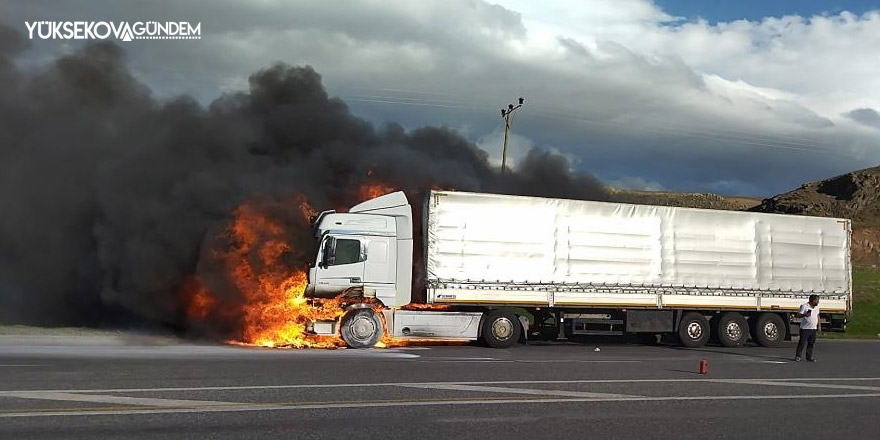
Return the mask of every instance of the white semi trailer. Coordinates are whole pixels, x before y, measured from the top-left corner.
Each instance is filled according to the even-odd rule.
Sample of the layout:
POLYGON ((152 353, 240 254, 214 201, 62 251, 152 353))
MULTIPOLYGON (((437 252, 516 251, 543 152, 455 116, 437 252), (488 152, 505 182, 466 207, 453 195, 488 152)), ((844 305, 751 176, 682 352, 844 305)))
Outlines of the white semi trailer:
POLYGON ((750 338, 762 346, 774 346, 798 331, 794 312, 812 293, 820 296, 823 328, 843 330, 851 311, 850 220, 840 219, 444 191, 430 191, 422 204, 420 249, 415 256, 413 210, 402 191, 385 195, 354 206, 347 213, 323 212, 314 223, 320 246, 309 276, 308 297, 331 297, 343 292, 357 292, 339 321, 314 322, 310 329, 318 334, 339 334, 349 347, 373 347, 384 334, 399 338, 478 340, 501 349, 530 336, 571 337, 575 335, 672 334, 688 347, 703 346, 713 335, 725 346, 740 346, 750 338))

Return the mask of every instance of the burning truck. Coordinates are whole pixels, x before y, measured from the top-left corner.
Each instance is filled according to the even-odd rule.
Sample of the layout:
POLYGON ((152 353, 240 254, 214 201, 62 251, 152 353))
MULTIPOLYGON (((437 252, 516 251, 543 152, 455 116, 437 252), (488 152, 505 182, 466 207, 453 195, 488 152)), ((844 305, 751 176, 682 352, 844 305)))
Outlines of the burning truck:
POLYGON ((841 219, 570 200, 434 190, 421 201, 421 221, 415 224, 412 207, 402 191, 366 200, 343 213, 324 211, 315 220, 314 233, 319 245, 309 269, 304 301, 312 301, 318 311, 296 321, 311 338, 326 338, 356 349, 416 340, 444 341, 479 340, 492 347, 504 348, 532 336, 675 334, 686 347, 700 347, 714 335, 724 346, 740 346, 750 339, 763 346, 774 346, 796 334, 799 326, 793 314, 811 293, 821 296, 823 328, 844 330, 852 308, 850 249, 851 222, 841 219))
POLYGON ((723 327, 726 343, 742 342, 746 328, 754 340, 771 342, 787 336, 791 307, 812 290, 823 296, 824 319, 841 329, 850 310, 848 221, 802 218, 434 191, 426 197, 410 197, 415 213, 401 193, 433 188, 610 201, 611 197, 593 175, 575 171, 565 157, 536 147, 504 173, 490 163, 488 154, 453 130, 438 126, 407 130, 395 123, 379 128, 352 114, 343 100, 328 95, 317 72, 309 66, 271 65, 248 77, 249 90, 225 94, 206 107, 188 95, 161 101, 129 71, 124 49, 112 44, 86 45, 42 67, 20 70, 16 61, 24 42, 0 25, 11 45, 0 51, 0 75, 6 79, 2 108, 11 160, 0 160, 3 200, 15 208, 1 221, 0 321, 26 324, 158 327, 194 337, 271 347, 335 347, 376 345, 448 338, 481 339, 500 347, 524 336, 593 333, 686 332, 686 343, 702 343, 706 335, 723 327), (317 242, 310 233, 311 203, 341 211, 321 217, 317 242))

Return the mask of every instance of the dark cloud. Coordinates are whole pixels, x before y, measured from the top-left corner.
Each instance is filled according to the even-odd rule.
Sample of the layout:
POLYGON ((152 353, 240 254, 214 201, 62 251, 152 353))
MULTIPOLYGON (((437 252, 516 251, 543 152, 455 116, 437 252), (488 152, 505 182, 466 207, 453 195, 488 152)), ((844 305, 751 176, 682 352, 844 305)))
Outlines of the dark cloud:
POLYGON ((843 114, 851 119, 864 125, 878 129, 880 129, 880 113, 873 109, 869 108, 858 108, 843 114))
POLYGON ((576 40, 572 38, 562 37, 558 37, 557 40, 561 46, 570 52, 578 56, 588 58, 592 56, 588 48, 576 40))

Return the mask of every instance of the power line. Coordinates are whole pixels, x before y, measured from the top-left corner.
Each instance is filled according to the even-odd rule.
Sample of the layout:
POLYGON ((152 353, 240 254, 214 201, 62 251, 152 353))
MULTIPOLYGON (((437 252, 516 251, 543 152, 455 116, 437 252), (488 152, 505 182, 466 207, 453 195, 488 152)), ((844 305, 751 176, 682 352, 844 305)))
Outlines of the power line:
MULTIPOLYGON (((733 137, 721 137, 703 133, 662 127, 657 128, 641 125, 637 129, 663 134, 675 134, 684 136, 701 138, 719 141, 730 142, 748 145, 761 146, 786 150, 807 152, 819 154, 827 154, 831 151, 824 151, 816 149, 805 148, 801 148, 794 146, 763 142, 756 142, 752 140, 733 137)), ((606 121, 565 114, 538 111, 536 114, 556 118, 562 118, 571 120, 577 122, 584 122, 594 124, 619 126, 620 127, 633 127, 633 124, 629 124, 615 121, 606 121)))
POLYGON ((365 102, 385 104, 406 105, 419 106, 436 107, 459 108, 477 110, 482 110, 482 108, 467 106, 458 105, 440 104, 429 103, 419 102, 400 102, 389 100, 368 99, 356 98, 343 98, 347 101, 360 102, 365 102))
MULTIPOLYGON (((675 134, 685 136, 746 145, 761 146, 783 150, 825 154, 832 153, 824 145, 800 142, 789 140, 798 138, 787 138, 779 136, 769 135, 763 137, 735 135, 689 129, 669 127, 652 127, 644 124, 638 126, 640 130, 664 134, 675 134)), ((349 101, 375 103, 380 104, 456 108, 474 110, 481 110, 486 107, 473 102, 448 100, 436 100, 432 101, 425 98, 413 98, 402 96, 386 96, 366 95, 362 97, 349 97, 343 98, 349 101)), ((538 114, 555 119, 601 125, 633 128, 634 124, 607 120, 601 120, 580 115, 571 112, 561 113, 549 110, 545 107, 538 106, 538 114)), ((611 113, 605 113, 583 109, 579 110, 602 115, 611 115, 611 113)), ((681 124, 667 123, 667 125, 687 127, 681 124)), ((730 129, 719 129, 734 132, 738 131, 730 129)), ((429 94, 443 95, 438 92, 429 94)), ((445 96, 456 96, 447 94, 445 96)))
MULTIPOLYGON (((719 133, 713 133, 712 129, 706 130, 705 127, 693 128, 695 126, 690 126, 680 123, 666 121, 662 122, 667 125, 671 125, 681 127, 680 129, 701 133, 728 137, 734 139, 741 139, 788 144, 820 148, 824 148, 824 145, 810 142, 800 142, 801 138, 792 138, 774 135, 759 135, 757 136, 753 133, 733 129, 719 128, 715 128, 716 131, 724 131, 740 133, 747 133, 747 135, 735 135, 719 133)), ((614 114, 610 112, 603 112, 595 110, 583 108, 579 110, 595 114, 613 116, 614 114)), ((538 107, 551 111, 548 107, 538 107)), ((566 115, 559 114, 561 117, 566 115)))
MULTIPOLYGON (((811 147, 824 148, 828 146, 816 143, 809 139, 800 137, 765 134, 722 127, 708 128, 704 126, 696 126, 667 121, 663 123, 667 125, 674 125, 686 130, 735 138, 766 142, 772 142, 811 147), (737 135, 722 133, 737 133, 737 135)), ((441 96, 459 98, 472 98, 477 97, 485 101, 498 99, 494 97, 455 94, 440 92, 416 91, 387 88, 377 90, 404 94, 441 96)), ((605 116, 614 116, 614 112, 579 107, 579 111, 605 116)), ((405 96, 385 96, 384 98, 392 100, 396 99, 409 100, 424 100, 429 98, 421 97, 413 98, 405 96)), ((460 100, 442 100, 437 102, 464 103, 460 100)), ((367 91, 371 89, 359 89, 367 91)))
MULTIPOLYGON (((825 148, 825 145, 809 142, 804 138, 790 137, 775 135, 760 134, 752 132, 719 127, 712 129, 707 129, 703 126, 697 128, 680 123, 664 121, 664 125, 671 125, 679 127, 680 130, 686 130, 707 135, 711 135, 738 140, 745 139, 743 140, 787 144, 808 147, 825 148), (735 133, 745 133, 746 135, 741 134, 737 135, 724 133, 722 132, 735 133)), ((400 96, 383 96, 388 100, 393 100, 424 101, 426 98, 421 97, 415 98, 400 96)), ((600 111, 592 109, 582 108, 578 110, 594 114, 605 116, 612 116, 613 113, 606 111, 600 111)), ((457 95, 429 92, 424 92, 428 94, 444 96, 462 96, 457 95)), ((462 103, 462 101, 445 100, 436 102, 458 103, 462 103)), ((407 93, 416 93, 418 92, 401 91, 407 93)), ((382 89, 385 90, 395 90, 393 89, 382 89)))
MULTIPOLYGON (((397 100, 408 102, 426 102, 424 98, 398 97, 400 96, 374 95, 368 94, 366 95, 357 95, 357 97, 365 99, 397 100)), ((463 104, 468 101, 452 100, 434 99, 428 102, 442 103, 457 104, 463 104)))

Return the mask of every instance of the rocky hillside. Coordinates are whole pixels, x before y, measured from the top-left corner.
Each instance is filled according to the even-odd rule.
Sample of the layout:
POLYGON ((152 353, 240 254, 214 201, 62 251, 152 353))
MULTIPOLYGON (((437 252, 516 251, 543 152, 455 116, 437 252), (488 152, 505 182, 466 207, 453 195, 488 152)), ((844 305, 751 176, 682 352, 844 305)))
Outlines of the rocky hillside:
POLYGON ((762 201, 758 198, 722 196, 709 193, 683 193, 659 191, 645 191, 625 190, 613 188, 606 188, 614 201, 625 203, 683 207, 728 210, 747 210, 756 206, 762 201))
POLYGON ((861 268, 880 269, 880 227, 855 227, 852 237, 852 252, 853 263, 856 267, 861 268))
POLYGON ((752 210, 757 211, 848 218, 852 219, 857 226, 880 226, 880 167, 874 167, 803 185, 798 189, 763 200, 761 204, 752 210))
POLYGON ((815 182, 808 183, 795 190, 763 200, 759 206, 753 208, 754 211, 848 218, 853 220, 854 229, 852 241, 853 261, 857 267, 880 268, 880 167, 873 167, 815 182))

